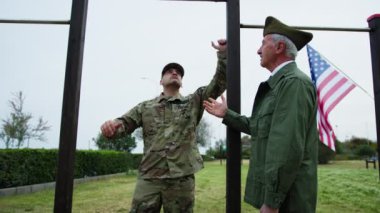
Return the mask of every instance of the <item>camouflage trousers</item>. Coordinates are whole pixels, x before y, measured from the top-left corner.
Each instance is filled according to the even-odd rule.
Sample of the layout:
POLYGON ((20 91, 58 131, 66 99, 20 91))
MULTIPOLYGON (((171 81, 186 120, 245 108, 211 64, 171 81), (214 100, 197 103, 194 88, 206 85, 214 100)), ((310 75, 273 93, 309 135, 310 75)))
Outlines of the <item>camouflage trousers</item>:
POLYGON ((132 207, 130 213, 159 213, 162 205, 165 213, 192 213, 194 204, 194 192, 195 182, 194 175, 190 175, 184 177, 169 179, 137 179, 136 187, 132 203, 132 207))

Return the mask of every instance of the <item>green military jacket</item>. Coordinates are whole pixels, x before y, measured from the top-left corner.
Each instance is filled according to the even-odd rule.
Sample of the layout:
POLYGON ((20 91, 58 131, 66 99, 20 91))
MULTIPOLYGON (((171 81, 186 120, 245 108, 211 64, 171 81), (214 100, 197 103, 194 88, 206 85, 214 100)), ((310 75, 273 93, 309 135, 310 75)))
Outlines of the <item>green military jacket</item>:
POLYGON ((317 102, 316 90, 309 77, 298 69, 295 62, 291 62, 282 68, 267 81, 260 84, 255 100, 251 117, 242 116, 230 110, 226 114, 223 121, 228 126, 251 135, 252 143, 250 162, 245 191, 245 201, 259 209, 264 204, 274 208, 280 208, 280 212, 300 212, 304 213, 315 212, 317 195, 317 166, 318 140, 316 122, 317 102))
POLYGON ((142 102, 119 118, 123 123, 122 133, 132 133, 137 127, 142 127, 144 144, 144 151, 142 160, 139 167, 139 177, 144 179, 155 178, 176 178, 188 175, 193 174, 203 168, 203 161, 198 149, 196 139, 196 128, 200 121, 204 111, 202 102, 210 97, 216 98, 222 94, 226 88, 226 54, 218 51, 218 62, 216 72, 212 80, 207 86, 198 88, 194 93, 184 97, 180 95, 176 97, 166 97, 162 94, 154 99, 142 102))

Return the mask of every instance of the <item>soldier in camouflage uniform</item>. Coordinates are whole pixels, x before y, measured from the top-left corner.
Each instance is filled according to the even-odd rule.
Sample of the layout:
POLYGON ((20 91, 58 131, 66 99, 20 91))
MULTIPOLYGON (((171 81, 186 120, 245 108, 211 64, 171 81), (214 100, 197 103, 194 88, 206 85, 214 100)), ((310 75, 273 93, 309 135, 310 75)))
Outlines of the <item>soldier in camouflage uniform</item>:
POLYGON ((215 75, 208 85, 197 89, 194 93, 184 97, 180 94, 179 90, 182 85, 182 78, 184 74, 184 70, 182 66, 176 63, 169 63, 162 69, 162 77, 160 82, 164 89, 161 95, 151 100, 145 101, 136 106, 119 118, 107 121, 101 126, 102 134, 109 138, 116 137, 132 133, 137 127, 143 127, 144 153, 140 164, 136 187, 133 199, 131 212, 159 212, 163 205, 164 212, 179 213, 193 212, 194 200, 194 190, 195 186, 194 173, 203 168, 203 162, 196 143, 196 128, 200 121, 204 111, 201 103, 210 97, 215 98, 222 94, 226 87, 226 40, 220 39, 217 44, 211 43, 217 51, 218 61, 215 75))

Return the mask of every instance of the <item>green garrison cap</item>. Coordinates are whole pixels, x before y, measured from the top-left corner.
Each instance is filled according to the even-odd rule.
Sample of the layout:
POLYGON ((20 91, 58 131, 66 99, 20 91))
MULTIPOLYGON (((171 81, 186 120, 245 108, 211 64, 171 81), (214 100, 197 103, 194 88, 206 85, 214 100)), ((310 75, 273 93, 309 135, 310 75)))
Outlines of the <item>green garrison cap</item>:
POLYGON ((173 62, 172 63, 168 63, 167 66, 166 64, 162 71, 161 76, 163 76, 167 70, 172 69, 172 68, 178 70, 176 71, 180 72, 182 78, 184 75, 184 69, 180 64, 173 62))
POLYGON ((295 28, 286 25, 277 19, 269 15, 266 19, 264 28, 263 35, 264 36, 268 34, 280 34, 287 37, 294 43, 297 48, 298 51, 302 49, 306 44, 312 40, 313 36, 311 33, 295 29, 295 28))

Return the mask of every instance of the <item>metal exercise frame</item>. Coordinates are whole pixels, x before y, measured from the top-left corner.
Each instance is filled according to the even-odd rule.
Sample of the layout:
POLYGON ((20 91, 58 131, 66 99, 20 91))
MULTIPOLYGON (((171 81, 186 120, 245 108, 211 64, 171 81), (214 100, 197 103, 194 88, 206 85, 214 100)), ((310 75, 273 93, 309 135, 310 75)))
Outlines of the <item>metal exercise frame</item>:
MULTIPOLYGON (((71 17, 70 21, 16 20, 0 20, 0 23, 21 24, 55 24, 70 25, 68 44, 65 79, 62 112, 60 134, 59 154, 55 194, 54 212, 63 212, 68 213, 72 211, 73 179, 77 133, 79 108, 83 53, 84 47, 87 12, 88 0, 82 0, 78 1, 72 0, 72 6, 71 17)), ((227 72, 227 89, 228 107, 238 113, 240 113, 240 104, 241 100, 240 87, 240 28, 263 28, 263 25, 248 25, 240 24, 240 0, 173 0, 176 1, 197 1, 226 2, 227 22, 228 57, 227 72)), ((226 212, 231 213, 241 213, 241 208, 241 137, 240 133, 230 128, 227 128, 227 155, 226 212)), ((358 28, 338 28, 316 27, 298 27, 296 28, 307 30, 340 31, 365 32, 369 32, 371 51, 376 116, 377 136, 377 147, 379 162, 380 162, 380 62, 380 14, 376 14, 368 18, 369 28, 360 29, 358 28)), ((380 166, 379 168, 379 179, 380 177, 380 166)))

